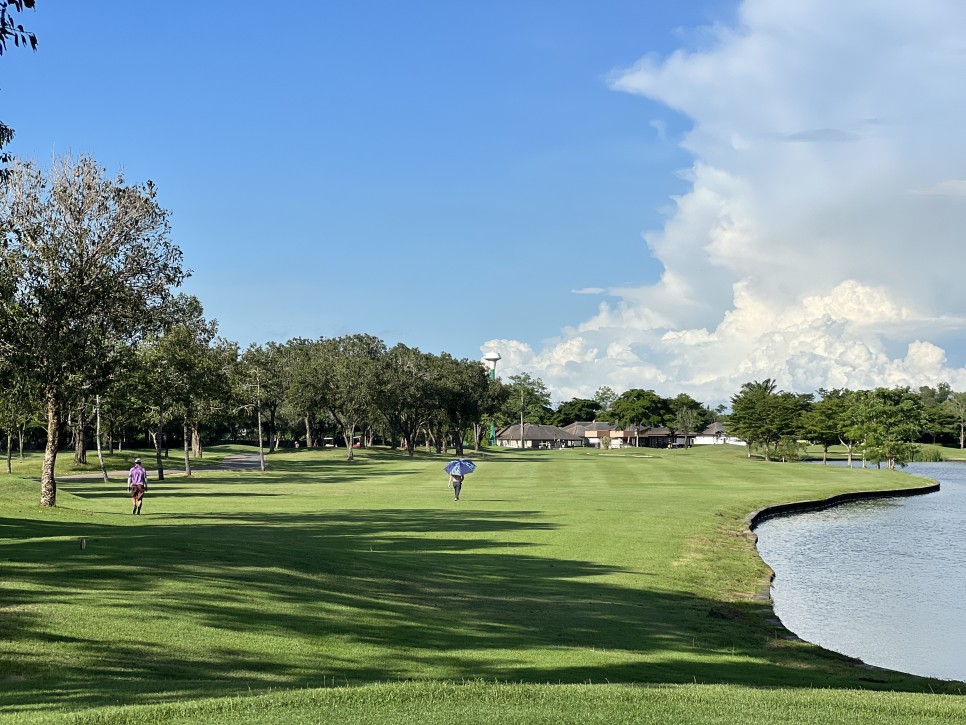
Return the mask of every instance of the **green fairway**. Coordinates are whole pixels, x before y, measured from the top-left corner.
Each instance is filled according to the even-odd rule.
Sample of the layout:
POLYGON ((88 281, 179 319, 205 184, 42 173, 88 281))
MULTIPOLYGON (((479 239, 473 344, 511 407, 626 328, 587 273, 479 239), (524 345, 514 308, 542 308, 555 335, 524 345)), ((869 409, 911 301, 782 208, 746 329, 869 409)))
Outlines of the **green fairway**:
POLYGON ((0 717, 17 720, 133 721, 314 722, 338 717, 345 722, 553 721, 650 722, 640 712, 686 712, 691 719, 662 717, 652 722, 735 722, 740 712, 801 712, 801 722, 944 722, 966 718, 965 700, 916 693, 958 693, 962 683, 944 683, 872 669, 792 639, 773 619, 764 593, 768 574, 746 533, 746 516, 766 504, 826 497, 843 491, 912 486, 917 480, 898 473, 747 461, 741 448, 720 446, 680 451, 498 451, 486 453, 454 503, 440 457, 364 450, 349 464, 343 451, 289 450, 269 457, 270 472, 204 472, 151 484, 141 517, 132 516, 122 479, 60 482, 57 509, 38 508, 39 484, 18 473, 0 478, 0 638, 0 717))

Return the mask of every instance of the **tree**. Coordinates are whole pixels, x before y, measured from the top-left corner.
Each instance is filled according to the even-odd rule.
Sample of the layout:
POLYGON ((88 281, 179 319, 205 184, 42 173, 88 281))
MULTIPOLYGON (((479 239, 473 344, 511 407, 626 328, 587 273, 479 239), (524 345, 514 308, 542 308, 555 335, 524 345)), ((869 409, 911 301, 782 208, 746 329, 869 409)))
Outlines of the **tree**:
POLYGON ((609 386, 600 386, 596 392, 593 399, 598 406, 602 416, 608 415, 612 405, 618 397, 615 391, 609 386))
POLYGON ((578 421, 592 421, 596 419, 601 410, 600 404, 593 400, 576 398, 569 401, 561 403, 551 418, 551 424, 562 427, 578 421))
POLYGON ((169 338, 158 335, 136 349, 136 364, 129 372, 130 388, 133 392, 133 401, 139 416, 137 421, 148 430, 155 453, 157 479, 163 482, 165 474, 164 469, 163 452, 165 445, 165 429, 175 413, 175 397, 181 392, 177 383, 171 354, 177 345, 169 338))
POLYGON ((417 435, 420 429, 427 424, 432 411, 433 401, 432 376, 432 356, 400 343, 389 349, 382 362, 385 371, 382 376, 383 386, 380 397, 379 408, 389 425, 392 436, 400 436, 409 456, 414 456, 417 435))
POLYGON ((28 427, 36 420, 38 405, 36 390, 31 389, 27 380, 8 369, 0 369, 0 429, 6 433, 7 474, 12 472, 12 442, 14 435, 18 439, 20 458, 23 458, 24 437, 28 427))
POLYGON ((855 442, 846 435, 848 429, 846 415, 850 402, 851 391, 840 389, 819 389, 820 400, 814 403, 803 415, 803 433, 807 440, 822 446, 823 452, 823 462, 827 464, 828 448, 839 442, 847 447, 850 468, 855 442))
POLYGON ((261 406, 267 415, 267 424, 270 453, 274 451, 278 443, 277 418, 279 410, 285 399, 287 383, 288 355, 284 347, 274 342, 270 342, 263 346, 253 345, 245 352, 245 364, 258 369, 261 406))
POLYGON ((700 408, 686 407, 681 407, 676 413, 674 419, 674 428, 678 433, 683 433, 685 441, 685 448, 689 447, 689 438, 691 433, 695 432, 699 429, 702 417, 700 408))
POLYGON ((950 434, 953 430, 954 420, 946 403, 953 392, 947 383, 939 383, 935 389, 928 386, 921 386, 918 391, 922 406, 923 420, 923 433, 931 437, 933 445, 937 444, 937 437, 942 434, 950 434))
POLYGON ((75 161, 68 156, 57 161, 47 175, 31 162, 13 163, 0 200, 3 240, 0 257, 0 356, 41 388, 47 417, 47 439, 41 477, 41 506, 56 506, 55 466, 63 405, 86 383, 105 379, 120 350, 141 338, 156 325, 157 313, 186 276, 180 249, 169 241, 168 213, 158 205, 154 184, 129 185, 121 175, 111 178, 87 155, 75 161))
POLYGON ((364 334, 357 334, 324 341, 320 344, 321 362, 319 372, 324 404, 342 431, 347 447, 347 460, 354 461, 353 444, 356 432, 362 424, 378 414, 377 404, 381 383, 380 376, 381 370, 379 361, 386 353, 385 342, 373 336, 364 334))
POLYGON ((611 403, 609 408, 614 424, 623 428, 627 428, 633 425, 641 425, 645 427, 653 427, 663 424, 671 414, 671 408, 668 402, 652 390, 635 389, 624 392, 611 403))
POLYGON ((961 450, 966 442, 966 392, 953 392, 945 404, 957 421, 959 428, 959 444, 961 450))
POLYGON ((285 403, 291 414, 300 417, 304 423, 306 446, 311 448, 315 443, 313 431, 317 416, 324 406, 322 389, 320 385, 318 344, 314 341, 295 337, 285 345, 286 371, 288 384, 285 390, 285 403))
POLYGON ((760 449, 766 461, 771 460, 782 440, 788 438, 796 438, 802 433, 803 423, 802 417, 811 402, 811 395, 798 395, 784 391, 776 392, 777 383, 770 379, 743 384, 739 393, 732 397, 732 413, 729 419, 730 433, 747 441, 749 458, 754 447, 760 449))
POLYGON ((437 373, 435 379, 439 392, 438 399, 458 456, 463 456, 463 442, 466 431, 474 424, 481 420, 487 401, 489 378, 488 371, 478 361, 466 359, 457 360, 444 352, 438 359, 436 367, 437 373))
POLYGON ((685 447, 689 447, 689 435, 704 429, 711 421, 712 414, 700 403, 687 394, 681 393, 667 403, 671 411, 671 415, 665 418, 668 427, 676 432, 684 434, 685 447))
POLYGON ((235 357, 234 347, 229 350, 214 345, 218 324, 205 319, 201 302, 192 296, 179 295, 169 307, 167 312, 171 319, 169 326, 163 336, 156 341, 157 357, 164 369, 153 381, 164 388, 158 395, 167 398, 169 411, 181 419, 185 474, 190 477, 192 445, 203 413, 225 404, 229 395, 228 370, 235 357))
POLYGON ((34 33, 26 30, 23 25, 18 23, 14 17, 13 12, 22 12, 26 9, 35 9, 35 0, 0 0, 0 56, 8 49, 8 45, 11 41, 17 47, 29 45, 33 51, 37 49, 37 39, 34 33))
POLYGON ((501 411, 506 405, 510 390, 498 379, 489 378, 482 407, 479 424, 475 425, 474 438, 474 447, 476 451, 480 451, 482 438, 487 431, 495 435, 496 420, 499 416, 501 411))
POLYGON ((508 390, 506 404, 503 409, 504 423, 520 420, 521 410, 523 413, 523 422, 538 424, 543 423, 546 411, 550 406, 550 393, 546 386, 541 379, 535 378, 528 373, 523 373, 509 376, 509 382, 504 385, 508 390))
POLYGON ((550 393, 541 379, 532 377, 528 372, 509 376, 509 382, 504 385, 506 398, 502 412, 500 423, 504 424, 520 421, 520 447, 524 447, 525 424, 529 422, 533 424, 542 424, 550 406, 550 393))
POLYGON ((237 409, 249 412, 254 411, 259 452, 259 462, 260 470, 264 472, 267 468, 264 449, 263 400, 263 387, 265 383, 266 372, 262 364, 261 350, 258 345, 252 344, 241 356, 233 372, 232 378, 235 398, 241 403, 237 409))
POLYGON ((923 416, 921 397, 905 387, 892 389, 880 388, 870 391, 860 391, 854 397, 852 413, 854 421, 863 433, 862 451, 865 458, 873 463, 886 462, 890 470, 903 466, 914 457, 917 447, 913 442, 922 430, 923 416))

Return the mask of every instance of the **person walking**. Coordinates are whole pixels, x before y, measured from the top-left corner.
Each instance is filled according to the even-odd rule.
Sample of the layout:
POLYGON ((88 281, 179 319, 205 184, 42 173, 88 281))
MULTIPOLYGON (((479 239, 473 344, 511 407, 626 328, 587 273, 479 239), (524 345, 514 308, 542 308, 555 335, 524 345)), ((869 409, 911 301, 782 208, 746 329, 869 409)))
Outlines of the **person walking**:
POLYGON ((454 493, 454 500, 458 501, 460 495, 461 487, 463 480, 463 475, 457 474, 450 474, 450 484, 453 489, 454 493))
POLYGON ((147 489, 147 475, 140 458, 136 458, 134 465, 129 471, 128 480, 128 491, 130 492, 132 504, 132 514, 140 515, 144 494, 147 489))

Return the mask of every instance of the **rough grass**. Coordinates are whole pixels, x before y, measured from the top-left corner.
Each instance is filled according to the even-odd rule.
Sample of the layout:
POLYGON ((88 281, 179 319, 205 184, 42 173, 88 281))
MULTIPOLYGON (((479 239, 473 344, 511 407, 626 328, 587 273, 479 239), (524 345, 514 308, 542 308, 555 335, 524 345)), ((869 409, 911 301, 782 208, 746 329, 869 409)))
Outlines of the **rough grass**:
MULTIPOLYGON (((492 723, 496 725, 555 725, 562 723, 613 725, 734 725, 738 723, 813 723, 824 725, 938 725, 962 722, 966 714, 966 701, 956 696, 844 690, 791 689, 774 690, 722 685, 635 686, 631 685, 553 685, 431 682, 368 685, 354 688, 338 687, 142 706, 108 707, 54 716, 53 722, 81 725, 120 725, 153 722, 220 725, 296 725, 335 722, 351 725, 449 725, 453 723, 492 723)), ((16 723, 52 722, 48 715, 18 716, 16 723)))
POLYGON ((801 709, 804 722, 852 721, 933 722, 906 717, 963 717, 959 699, 922 696, 931 691, 958 692, 959 685, 874 670, 789 638, 760 597, 768 574, 746 534, 746 514, 769 503, 824 497, 843 491, 911 485, 915 480, 899 473, 749 462, 740 448, 722 447, 676 451, 495 451, 481 458, 458 503, 453 501, 438 457, 363 450, 352 464, 341 451, 288 451, 271 456, 269 472, 205 472, 152 485, 141 517, 131 516, 122 479, 61 482, 56 510, 38 509, 38 484, 20 477, 0 477, 0 638, 0 717, 98 722, 212 721, 253 722, 379 721, 644 722, 642 710, 680 715, 652 722, 741 722, 745 713, 801 709))

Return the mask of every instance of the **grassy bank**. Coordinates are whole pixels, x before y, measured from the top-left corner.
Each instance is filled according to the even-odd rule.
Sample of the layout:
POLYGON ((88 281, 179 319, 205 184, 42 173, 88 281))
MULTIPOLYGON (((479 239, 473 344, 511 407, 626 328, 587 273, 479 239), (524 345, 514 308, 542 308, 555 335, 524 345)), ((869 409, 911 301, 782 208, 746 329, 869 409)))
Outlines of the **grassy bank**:
MULTIPOLYGON (((684 708, 693 722, 715 722, 739 711, 786 707, 814 713, 818 701, 831 713, 846 701, 877 715, 879 723, 923 707, 941 717, 966 714, 958 698, 930 698, 916 693, 958 692, 958 686, 861 667, 844 658, 788 638, 760 597, 767 573, 744 530, 746 514, 769 503, 823 497, 845 491, 911 485, 902 473, 748 462, 739 448, 719 447, 663 452, 497 451, 483 457, 458 503, 452 500, 439 458, 365 450, 350 464, 342 451, 289 451, 272 455, 269 472, 207 472, 152 485, 141 517, 131 516, 122 480, 61 482, 57 509, 39 510, 36 482, 0 476, 0 601, 4 626, 0 718, 130 717, 131 723, 164 720, 263 721, 267 710, 280 722, 317 721, 325 708, 340 708, 345 722, 405 721, 408 706, 421 715, 439 711, 438 722, 466 719, 540 722, 532 716, 578 721, 609 707, 617 723, 643 708, 684 708), (537 688, 548 682, 580 687, 537 688)), ((827 717, 800 722, 837 722, 827 717)))

